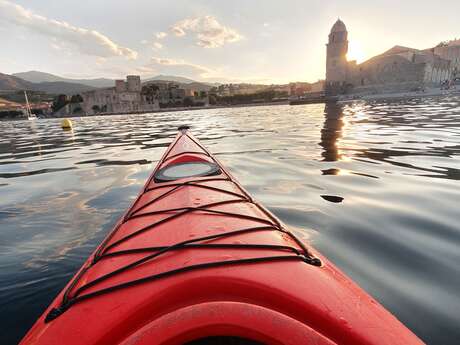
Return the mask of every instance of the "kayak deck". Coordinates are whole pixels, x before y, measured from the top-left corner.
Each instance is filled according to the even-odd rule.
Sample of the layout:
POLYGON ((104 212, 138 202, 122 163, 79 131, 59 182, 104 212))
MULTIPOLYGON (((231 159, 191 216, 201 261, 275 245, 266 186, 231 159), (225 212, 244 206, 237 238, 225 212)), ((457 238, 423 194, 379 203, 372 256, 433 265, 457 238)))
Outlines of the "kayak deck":
POLYGON ((218 161, 184 128, 165 153, 137 199, 111 232, 23 340, 24 344, 57 344, 65 338, 67 344, 179 344, 214 336, 233 336, 271 344, 421 344, 419 340, 382 307, 318 253, 309 248, 273 215, 250 196, 218 161), (187 177, 188 168, 196 173, 187 177))

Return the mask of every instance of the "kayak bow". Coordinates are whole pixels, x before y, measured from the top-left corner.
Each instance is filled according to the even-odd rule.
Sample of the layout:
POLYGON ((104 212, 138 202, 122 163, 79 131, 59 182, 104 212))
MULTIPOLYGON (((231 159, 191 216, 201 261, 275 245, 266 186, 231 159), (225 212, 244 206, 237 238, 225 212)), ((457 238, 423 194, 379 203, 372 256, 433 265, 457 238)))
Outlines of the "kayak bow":
POLYGON ((136 200, 110 233, 26 335, 21 344, 238 344, 296 345, 301 344, 423 344, 420 340, 378 303, 355 284, 330 262, 301 240, 266 209, 252 198, 221 164, 189 132, 185 125, 167 150, 136 200))

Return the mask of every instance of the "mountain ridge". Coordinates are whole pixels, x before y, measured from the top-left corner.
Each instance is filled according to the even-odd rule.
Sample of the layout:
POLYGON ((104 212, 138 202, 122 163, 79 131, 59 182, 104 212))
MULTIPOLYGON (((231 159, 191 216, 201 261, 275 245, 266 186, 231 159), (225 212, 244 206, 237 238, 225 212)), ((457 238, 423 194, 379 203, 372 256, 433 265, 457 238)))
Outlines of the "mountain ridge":
MULTIPOLYGON (((194 83, 201 83, 201 82, 184 77, 179 76, 165 75, 160 74, 156 76, 144 79, 143 82, 156 81, 169 81, 187 84, 194 83)), ((203 84, 208 84, 206 83, 202 83, 203 84)))
POLYGON ((39 71, 31 70, 32 71, 13 73, 12 76, 17 77, 22 79, 33 83, 54 82, 63 82, 79 84, 86 85, 95 88, 101 88, 114 86, 115 81, 111 79, 105 78, 83 79, 79 79, 67 78, 56 75, 49 73, 39 71))
MULTIPOLYGON (((111 87, 115 85, 115 79, 103 78, 86 79, 72 78, 67 78, 56 75, 50 73, 33 70, 30 71, 13 73, 12 76, 23 79, 23 80, 34 83, 53 82, 66 82, 87 85, 96 88, 100 88, 111 87)), ((201 84, 209 86, 215 86, 215 83, 200 82, 186 77, 170 75, 164 75, 160 74, 152 77, 142 79, 142 82, 159 81, 169 81, 184 84, 201 84)))
POLYGON ((33 83, 29 82, 17 77, 11 75, 0 73, 0 90, 5 91, 30 90, 33 88, 33 83))
POLYGON ((0 91, 7 92, 13 92, 25 90, 28 91, 38 91, 47 93, 52 94, 61 94, 61 93, 70 95, 80 93, 86 91, 94 90, 96 88, 86 85, 77 83, 73 83, 58 81, 51 81, 36 83, 31 82, 23 79, 16 76, 0 73, 0 91))
MULTIPOLYGON (((65 94, 70 95, 101 88, 114 87, 115 83, 115 79, 102 78, 90 79, 74 79, 61 77, 53 74, 39 71, 17 72, 11 75, 0 73, 0 91, 9 91, 13 92, 22 90, 39 91, 51 94, 65 94)), ((189 78, 171 75, 160 75, 162 74, 153 77, 142 79, 142 83, 146 83, 158 81, 179 83, 180 87, 189 88, 199 91, 208 91, 214 86, 220 84, 199 82, 189 78)))

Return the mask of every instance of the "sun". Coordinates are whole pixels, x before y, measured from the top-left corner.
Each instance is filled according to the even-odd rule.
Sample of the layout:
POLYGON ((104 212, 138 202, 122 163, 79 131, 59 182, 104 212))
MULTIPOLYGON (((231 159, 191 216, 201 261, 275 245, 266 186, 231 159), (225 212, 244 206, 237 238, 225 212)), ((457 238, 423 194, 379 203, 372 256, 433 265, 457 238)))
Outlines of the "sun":
POLYGON ((354 41, 350 41, 348 49, 347 58, 350 61, 355 60, 359 63, 363 62, 366 58, 366 54, 362 46, 359 42, 354 41))

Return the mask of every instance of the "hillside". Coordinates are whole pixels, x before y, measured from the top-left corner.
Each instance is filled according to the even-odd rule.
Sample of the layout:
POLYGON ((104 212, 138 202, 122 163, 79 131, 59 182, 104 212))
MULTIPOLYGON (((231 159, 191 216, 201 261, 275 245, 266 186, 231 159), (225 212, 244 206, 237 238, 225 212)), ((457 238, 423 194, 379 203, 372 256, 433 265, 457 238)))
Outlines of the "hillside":
POLYGON ((66 94, 71 95, 79 93, 96 89, 95 87, 90 86, 82 84, 76 83, 64 82, 58 81, 56 82, 45 82, 33 84, 33 90, 45 92, 49 94, 66 94))
POLYGON ((158 81, 169 81, 178 83, 187 84, 196 82, 197 81, 187 78, 178 76, 164 75, 159 75, 149 78, 143 80, 143 82, 158 81))
POLYGON ((64 78, 51 74, 43 72, 35 71, 29 71, 27 72, 13 73, 12 76, 17 77, 22 79, 33 83, 50 82, 65 81, 64 78))
POLYGON ((48 73, 37 71, 29 71, 27 72, 14 73, 13 76, 17 77, 22 79, 33 83, 56 82, 63 82, 76 84, 80 84, 89 86, 93 88, 99 88, 110 87, 114 86, 115 80, 106 78, 84 79, 76 79, 66 78, 55 75, 48 73))
POLYGON ((24 80, 20 78, 5 74, 1 73, 0 74, 0 90, 3 91, 29 90, 34 90, 34 84, 30 82, 24 80))
POLYGON ((87 85, 71 82, 54 81, 50 82, 45 82, 35 83, 18 78, 20 77, 0 73, 0 91, 19 91, 23 90, 38 91, 44 92, 50 94, 60 94, 62 93, 71 95, 95 89, 96 88, 87 85))
MULTIPOLYGON (((56 82, 63 82, 81 84, 90 86, 94 88, 113 87, 115 83, 114 79, 101 78, 89 79, 76 79, 66 78, 52 74, 38 71, 30 71, 26 72, 14 73, 13 76, 33 83, 56 82)), ((204 90, 216 85, 215 84, 198 82, 194 80, 180 76, 166 75, 158 75, 153 77, 141 80, 144 82, 159 81, 164 81, 175 82, 190 88, 197 88, 204 90)))
POLYGON ((197 91, 204 91, 208 92, 213 86, 206 83, 195 82, 191 82, 193 83, 181 84, 182 87, 190 89, 197 91))
MULTIPOLYGON (((16 73, 12 75, 0 74, 0 91, 7 90, 11 91, 24 90, 29 90, 45 92, 51 94, 58 94, 62 93, 71 95, 98 88, 113 87, 115 83, 115 80, 105 78, 87 79, 73 79, 61 77, 53 74, 37 71, 24 72, 16 73)), ((161 81, 166 82, 173 82, 177 83, 182 87, 192 89, 198 91, 209 91, 214 84, 198 82, 188 78, 178 76, 164 75, 159 75, 151 78, 144 79, 142 83, 157 82, 161 81)))

